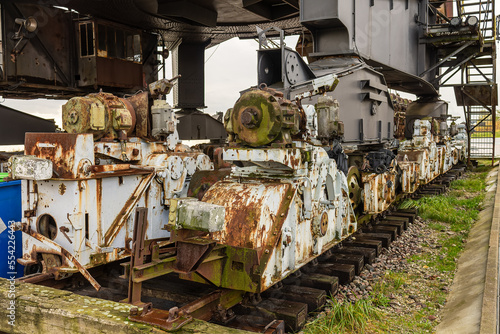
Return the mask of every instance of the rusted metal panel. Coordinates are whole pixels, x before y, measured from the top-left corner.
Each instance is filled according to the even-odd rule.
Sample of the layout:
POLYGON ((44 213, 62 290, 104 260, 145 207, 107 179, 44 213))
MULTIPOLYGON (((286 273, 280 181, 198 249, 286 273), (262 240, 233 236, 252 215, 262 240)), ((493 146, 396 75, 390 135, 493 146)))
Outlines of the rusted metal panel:
POLYGON ((194 197, 201 201, 207 190, 217 182, 229 176, 231 172, 230 168, 225 168, 212 171, 199 171, 195 172, 192 176, 187 195, 189 197, 194 197))
POLYGON ((90 166, 95 164, 93 151, 94 147, 93 135, 89 134, 37 133, 27 133, 25 140, 25 154, 35 156, 39 158, 51 160, 54 166, 54 172, 57 178, 73 179, 80 178, 85 178, 90 176, 90 166))
POLYGON ((396 183, 397 173, 394 171, 389 171, 383 174, 369 173, 362 173, 362 180, 364 184, 364 211, 371 214, 384 212, 392 203, 396 197, 396 183))
POLYGON ((404 161, 398 161, 398 165, 399 165, 402 171, 401 179, 402 191, 405 193, 414 193, 417 189, 419 185, 420 164, 406 160, 404 161))
POLYGON ((251 184, 230 183, 225 181, 221 181, 210 188, 203 198, 205 202, 226 206, 225 223, 224 231, 214 233, 213 238, 223 244, 232 246, 259 250, 259 256, 261 256, 273 232, 276 227, 273 222, 275 221, 280 207, 285 198, 285 193, 289 190, 290 184, 281 183, 251 184))
POLYGON ((136 121, 135 134, 137 137, 144 138, 148 137, 149 115, 149 109, 148 92, 142 92, 126 99, 131 104, 135 111, 136 115, 136 121))
POLYGON ((140 64, 123 60, 99 57, 96 57, 96 65, 97 77, 96 84, 100 86, 131 88, 139 89, 144 87, 142 69, 142 65, 140 64))
POLYGON ((4 61, 2 71, 6 81, 18 82, 22 80, 34 83, 50 85, 53 89, 57 87, 73 87, 72 68, 75 60, 73 56, 70 41, 75 40, 74 32, 71 28, 73 23, 71 17, 62 10, 31 4, 21 4, 17 3, 2 3, 2 24, 5 30, 2 34, 3 52, 4 61), (31 16, 46 22, 38 22, 38 29, 22 40, 4 37, 11 35, 20 28, 15 22, 16 17, 26 18, 31 16))
POLYGON ((176 272, 183 273, 190 273, 197 270, 202 263, 210 254, 210 253, 215 246, 216 245, 215 241, 200 238, 198 239, 192 239, 185 241, 178 241, 176 244, 177 250, 177 254, 176 258, 175 267, 176 272))

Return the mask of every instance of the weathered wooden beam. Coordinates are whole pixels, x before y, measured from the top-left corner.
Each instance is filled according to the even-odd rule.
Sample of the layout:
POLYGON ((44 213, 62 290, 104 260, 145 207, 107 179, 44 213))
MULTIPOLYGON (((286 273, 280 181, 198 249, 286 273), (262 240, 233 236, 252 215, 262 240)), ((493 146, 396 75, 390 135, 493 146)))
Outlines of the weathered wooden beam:
MULTIPOLYGON (((25 333, 28 328, 30 332, 45 333, 72 334, 79 333, 91 334, 112 333, 128 333, 132 334, 141 333, 166 333, 161 330, 148 325, 136 323, 128 320, 131 305, 77 295, 70 292, 26 283, 16 283, 12 287, 9 280, 0 278, 0 304, 6 306, 0 308, 0 332, 13 333, 25 333), (7 308, 14 301, 13 311, 7 308), (13 325, 9 324, 11 317, 13 325)), ((250 332, 228 328, 198 320, 194 320, 175 333, 181 334, 196 333, 241 334, 250 332)))

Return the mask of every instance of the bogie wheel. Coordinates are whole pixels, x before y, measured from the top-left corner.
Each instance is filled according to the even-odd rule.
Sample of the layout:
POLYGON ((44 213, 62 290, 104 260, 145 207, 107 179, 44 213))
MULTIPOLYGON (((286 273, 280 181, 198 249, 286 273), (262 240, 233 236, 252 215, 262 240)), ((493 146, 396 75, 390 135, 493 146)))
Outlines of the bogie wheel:
POLYGON ((34 274, 41 273, 43 269, 43 266, 41 262, 38 262, 38 263, 25 266, 24 271, 24 275, 26 276, 34 274))
POLYGON ((362 188, 361 175, 357 167, 351 166, 348 171, 347 179, 349 192, 349 196, 353 209, 356 210, 362 203, 362 188))

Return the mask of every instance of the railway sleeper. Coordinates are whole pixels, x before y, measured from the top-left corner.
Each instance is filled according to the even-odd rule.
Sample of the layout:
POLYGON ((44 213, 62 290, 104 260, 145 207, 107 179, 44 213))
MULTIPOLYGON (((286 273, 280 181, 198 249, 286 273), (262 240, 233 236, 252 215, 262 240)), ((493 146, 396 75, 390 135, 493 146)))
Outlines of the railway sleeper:
POLYGON ((385 226, 393 226, 397 227, 397 231, 398 235, 401 235, 403 231, 404 231, 407 229, 407 225, 404 221, 394 220, 387 220, 385 219, 380 221, 380 225, 385 226))
POLYGON ((254 305, 250 304, 240 304, 234 308, 236 313, 239 314, 261 317, 270 321, 278 319, 284 321, 285 325, 285 330, 294 332, 299 330, 304 326, 307 319, 308 309, 308 305, 305 303, 274 298, 267 298, 254 305))
POLYGON ((347 241, 343 243, 343 245, 349 247, 349 246, 360 247, 365 247, 374 249, 376 252, 375 256, 377 257, 379 256, 381 251, 382 251, 382 242, 378 240, 358 240, 356 236, 354 236, 353 240, 347 241))
POLYGON ((354 254, 363 255, 365 264, 372 264, 375 259, 376 250, 372 248, 360 247, 343 247, 338 249, 337 249, 333 252, 337 253, 342 254, 354 254))
POLYGON ((407 209, 399 209, 394 213, 404 213, 413 214, 414 216, 414 217, 418 215, 418 209, 416 208, 411 208, 407 209))
POLYGON ((308 273, 306 274, 299 270, 297 272, 291 275, 283 280, 283 284, 288 285, 294 285, 299 286, 310 287, 323 290, 328 295, 333 296, 338 292, 339 281, 338 277, 334 276, 330 276, 318 273, 308 273))
POLYGON ((305 273, 318 273, 329 276, 336 276, 339 280, 339 284, 345 284, 349 283, 354 279, 355 273, 355 266, 353 265, 333 262, 325 262, 321 263, 316 259, 315 259, 302 268, 305 273))
POLYGON ((369 233, 361 233, 356 236, 357 240, 378 240, 382 242, 382 247, 387 248, 389 247, 392 242, 392 238, 390 234, 382 233, 373 233, 367 232, 369 233))
POLYGON ((226 325, 227 327, 234 328, 247 331, 256 332, 266 334, 285 334, 285 322, 282 320, 277 320, 273 319, 267 320, 261 316, 249 315, 238 315, 234 320, 226 325))
POLYGON ((333 276, 337 276, 339 279, 339 283, 343 285, 348 284, 354 280, 355 274, 355 266, 350 264, 334 263, 324 263, 317 266, 316 272, 326 275, 333 276))
POLYGON ((404 226, 403 225, 404 230, 406 230, 411 222, 412 222, 411 218, 407 217, 396 216, 390 215, 388 215, 381 219, 381 221, 393 221, 402 222, 404 226))
POLYGON ((401 218, 406 218, 408 219, 408 223, 411 224, 414 222, 415 218, 415 214, 403 212, 396 211, 396 212, 391 213, 384 218, 388 219, 386 218, 393 219, 388 217, 401 218))
POLYGON ((441 192, 445 192, 447 189, 448 188, 444 185, 440 184, 431 184, 425 189, 436 190, 441 192))
POLYGON ((326 297, 327 295, 325 290, 310 287, 294 285, 284 285, 284 284, 277 288, 272 288, 267 290, 262 293, 262 297, 267 298, 283 299, 285 300, 306 303, 308 307, 309 312, 315 311, 323 306, 326 302, 326 297))
POLYGON ((392 241, 393 240, 395 240, 399 234, 398 233, 398 228, 394 226, 392 226, 377 224, 379 225, 374 225, 370 227, 363 229, 364 231, 369 232, 384 233, 391 234, 392 241))
POLYGON ((332 262, 344 264, 354 265, 355 269, 355 274, 358 275, 360 274, 364 266, 364 256, 357 254, 341 254, 330 252, 328 252, 319 259, 320 263, 327 262, 332 262))

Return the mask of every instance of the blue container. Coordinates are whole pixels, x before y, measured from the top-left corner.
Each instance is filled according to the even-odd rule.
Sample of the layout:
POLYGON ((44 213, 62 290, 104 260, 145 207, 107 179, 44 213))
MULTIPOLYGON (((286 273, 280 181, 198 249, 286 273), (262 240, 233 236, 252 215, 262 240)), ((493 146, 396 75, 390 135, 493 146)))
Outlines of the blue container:
POLYGON ((24 267, 17 263, 16 259, 22 257, 22 232, 18 231, 11 233, 9 228, 10 222, 17 222, 21 221, 22 217, 21 188, 21 180, 0 182, 0 217, 3 222, 0 222, 0 230, 4 229, 3 223, 7 228, 0 233, 0 277, 6 278, 19 277, 23 276, 24 267), (14 260, 12 255, 14 255, 14 260))

